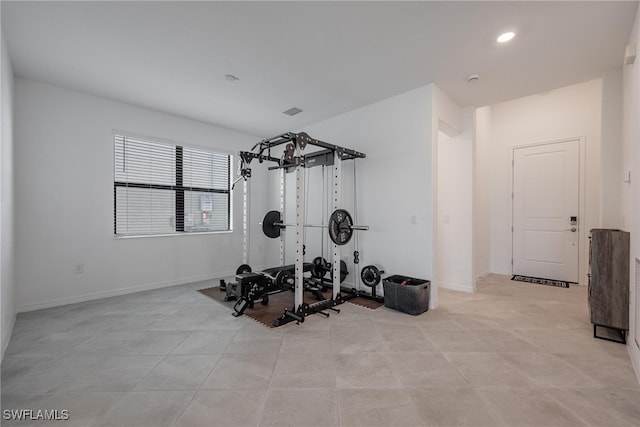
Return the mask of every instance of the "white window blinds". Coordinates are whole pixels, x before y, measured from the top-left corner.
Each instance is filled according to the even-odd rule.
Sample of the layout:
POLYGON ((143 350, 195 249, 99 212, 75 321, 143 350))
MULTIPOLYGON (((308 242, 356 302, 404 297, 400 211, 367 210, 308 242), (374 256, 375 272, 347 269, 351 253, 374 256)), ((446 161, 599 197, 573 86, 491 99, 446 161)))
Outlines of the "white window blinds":
POLYGON ((157 142, 120 135, 114 135, 114 232, 116 236, 123 236, 222 231, 231 230, 230 167, 232 160, 230 155, 193 147, 157 142))

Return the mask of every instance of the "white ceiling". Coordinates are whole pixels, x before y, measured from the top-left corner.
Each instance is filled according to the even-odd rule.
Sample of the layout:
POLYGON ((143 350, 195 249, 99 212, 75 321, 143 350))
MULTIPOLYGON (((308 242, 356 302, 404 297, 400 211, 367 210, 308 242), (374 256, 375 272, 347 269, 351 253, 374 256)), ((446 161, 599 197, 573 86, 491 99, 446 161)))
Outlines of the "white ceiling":
POLYGON ((599 77, 603 71, 620 67, 638 2, 196 2, 2 2, 2 24, 16 75, 27 77, 190 118, 221 125, 266 137, 310 124, 335 115, 434 82, 462 106, 487 105, 599 77), (494 39, 505 30, 514 30, 519 35, 507 45, 498 45, 494 39), (293 118, 281 112, 296 105, 305 111, 293 118), (469 85, 465 77, 479 72, 481 79, 469 85), (234 74, 241 79, 232 83, 225 80, 224 74, 234 74))

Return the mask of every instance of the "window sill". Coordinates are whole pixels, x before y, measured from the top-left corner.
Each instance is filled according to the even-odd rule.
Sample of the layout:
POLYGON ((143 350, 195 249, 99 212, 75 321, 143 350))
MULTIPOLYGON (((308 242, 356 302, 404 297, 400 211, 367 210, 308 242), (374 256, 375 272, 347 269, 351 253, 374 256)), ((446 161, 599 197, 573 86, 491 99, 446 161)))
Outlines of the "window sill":
POLYGON ((125 240, 130 239, 149 238, 166 237, 185 236, 198 236, 207 235, 228 234, 233 233, 233 230, 229 230, 225 231, 198 232, 169 233, 165 234, 134 235, 121 235, 123 236, 115 235, 113 236, 115 240, 125 240))

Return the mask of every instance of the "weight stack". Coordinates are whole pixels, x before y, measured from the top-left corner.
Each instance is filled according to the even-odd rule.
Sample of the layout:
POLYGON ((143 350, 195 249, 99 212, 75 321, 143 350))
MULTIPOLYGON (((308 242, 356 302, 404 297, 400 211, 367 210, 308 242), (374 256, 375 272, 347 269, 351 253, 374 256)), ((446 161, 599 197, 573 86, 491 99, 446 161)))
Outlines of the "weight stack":
POLYGON ((430 281, 421 279, 398 275, 393 275, 383 279, 384 297, 384 303, 385 307, 414 315, 418 315, 428 310, 430 297, 430 281))

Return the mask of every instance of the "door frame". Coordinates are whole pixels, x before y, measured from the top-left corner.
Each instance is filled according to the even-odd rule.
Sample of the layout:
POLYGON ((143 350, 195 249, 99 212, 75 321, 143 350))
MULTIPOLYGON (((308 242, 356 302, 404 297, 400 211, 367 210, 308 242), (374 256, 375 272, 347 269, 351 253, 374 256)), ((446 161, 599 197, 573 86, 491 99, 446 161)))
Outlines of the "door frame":
POLYGON ((578 141, 578 149, 579 153, 578 166, 579 170, 578 213, 579 222, 578 227, 578 285, 585 285, 587 282, 587 267, 588 263, 584 261, 585 256, 588 252, 587 242, 588 234, 586 219, 585 215, 586 211, 585 203, 586 185, 586 140, 584 136, 578 137, 566 138, 514 145, 508 148, 510 161, 509 166, 510 176, 509 187, 511 214, 511 273, 513 276, 514 256, 514 202, 515 154, 515 150, 522 148, 526 148, 563 143, 574 141, 578 141))

